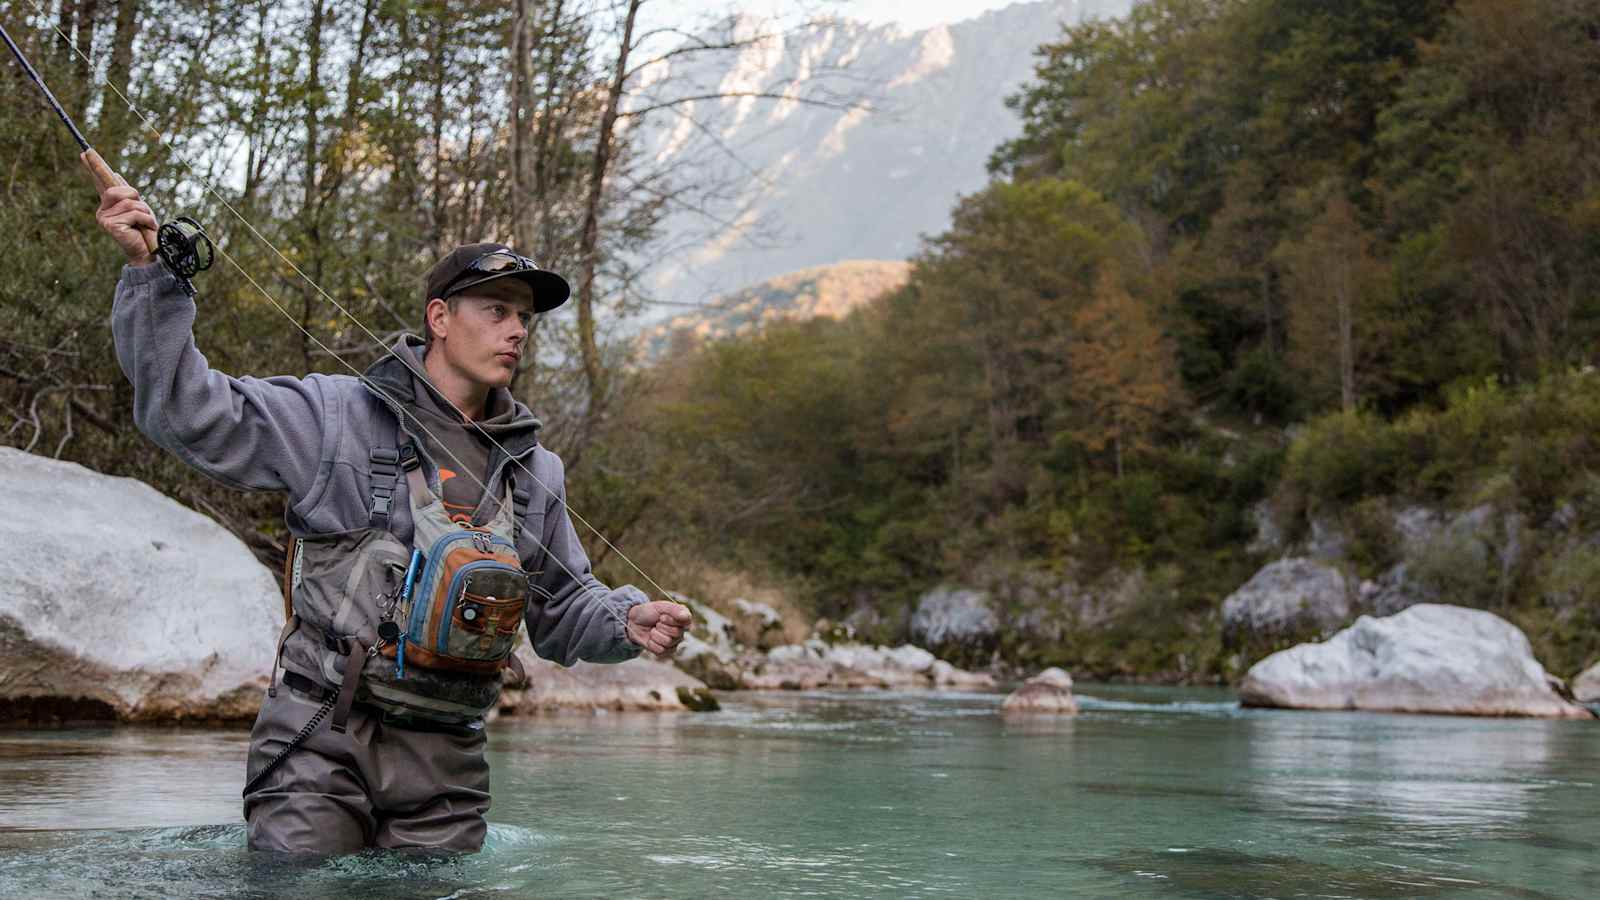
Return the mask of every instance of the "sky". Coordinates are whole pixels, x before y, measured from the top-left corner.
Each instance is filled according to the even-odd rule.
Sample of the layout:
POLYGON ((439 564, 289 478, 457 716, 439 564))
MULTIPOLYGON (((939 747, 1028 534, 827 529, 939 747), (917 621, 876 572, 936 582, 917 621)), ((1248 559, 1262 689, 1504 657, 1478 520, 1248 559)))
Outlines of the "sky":
MULTIPOLYGON (((787 14, 809 12, 862 20, 874 24, 898 23, 910 32, 935 25, 972 18, 987 10, 1003 7, 1018 0, 747 0, 736 5, 741 9, 752 12, 787 14)), ((730 7, 728 0, 670 0, 674 8, 686 15, 726 12, 730 7)))

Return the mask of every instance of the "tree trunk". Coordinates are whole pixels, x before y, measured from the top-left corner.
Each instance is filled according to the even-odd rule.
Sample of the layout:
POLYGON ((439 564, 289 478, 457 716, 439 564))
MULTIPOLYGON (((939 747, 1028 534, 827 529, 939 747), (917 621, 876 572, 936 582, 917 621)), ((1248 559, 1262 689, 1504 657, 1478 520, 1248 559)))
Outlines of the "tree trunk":
POLYGON ((71 65, 76 58, 69 35, 74 31, 74 19, 78 6, 77 0, 61 0, 56 29, 57 33, 56 40, 59 55, 64 63, 71 65))
POLYGON ((519 253, 532 255, 535 249, 530 207, 536 198, 531 195, 531 179, 529 151, 534 113, 531 103, 531 66, 532 38, 536 25, 530 13, 530 0, 516 0, 510 41, 511 67, 511 137, 513 194, 510 211, 513 240, 519 253))
POLYGON ((617 61, 614 78, 608 88, 607 100, 594 150, 579 249, 582 269, 578 294, 578 320, 581 355, 588 392, 589 418, 598 415, 606 395, 606 385, 598 348, 594 315, 595 287, 599 249, 599 219, 605 181, 611 161, 613 135, 626 80, 634 26, 642 0, 629 0, 623 32, 617 52, 617 61))
POLYGON ((1271 285, 1270 272, 1264 267, 1259 280, 1264 328, 1264 332, 1266 355, 1269 360, 1276 357, 1273 313, 1271 302, 1271 285))
POLYGON ((271 59, 267 39, 267 25, 272 4, 266 0, 258 0, 256 31, 254 50, 254 82, 252 86, 254 93, 251 117, 246 126, 247 154, 244 172, 244 183, 241 200, 247 211, 253 207, 255 193, 265 176, 267 161, 266 133, 271 91, 271 59))
POLYGON ((98 12, 99 0, 78 0, 75 43, 80 52, 74 55, 76 68, 84 84, 79 113, 85 111, 81 108, 88 103, 92 81, 89 60, 94 59, 94 28, 98 12))
POLYGON ((448 25, 447 20, 448 12, 441 10, 436 13, 438 20, 431 53, 430 66, 432 77, 431 117, 433 153, 432 190, 432 244, 436 250, 442 250, 444 245, 446 216, 443 177, 444 154, 443 147, 443 132, 446 113, 444 107, 444 93, 447 76, 444 65, 448 25))
POLYGON ((1333 262, 1338 316, 1340 378, 1342 409, 1346 412, 1355 411, 1356 397, 1354 378, 1353 325, 1353 288, 1350 267, 1352 263, 1347 259, 1333 262))
POLYGON ((119 160, 125 148, 130 129, 130 114, 112 90, 111 85, 126 93, 129 91, 132 49, 139 30, 139 0, 117 0, 117 11, 106 81, 100 92, 100 131, 98 142, 103 153, 114 161, 119 160))
MULTIPOLYGON (((307 38, 307 74, 303 120, 304 130, 301 222, 305 255, 310 266, 309 275, 319 284, 321 279, 319 212, 318 208, 319 128, 322 88, 320 80, 320 67, 322 59, 322 35, 326 9, 324 0, 315 0, 312 5, 307 38)), ((306 284, 302 289, 302 306, 301 325, 304 330, 301 340, 304 368, 311 371, 313 346, 309 333, 314 303, 314 288, 306 284)))
MULTIPOLYGON (((559 49, 551 48, 549 55, 549 63, 545 70, 545 87, 535 144, 535 155, 532 163, 534 196, 541 205, 539 212, 539 252, 548 256, 555 252, 557 237, 557 217, 549 214, 544 206, 555 201, 550 195, 552 176, 550 161, 554 153, 558 122, 557 107, 558 85, 562 84, 564 56, 559 49)), ((559 29, 565 9, 564 0, 553 0, 547 19, 549 29, 559 29)))

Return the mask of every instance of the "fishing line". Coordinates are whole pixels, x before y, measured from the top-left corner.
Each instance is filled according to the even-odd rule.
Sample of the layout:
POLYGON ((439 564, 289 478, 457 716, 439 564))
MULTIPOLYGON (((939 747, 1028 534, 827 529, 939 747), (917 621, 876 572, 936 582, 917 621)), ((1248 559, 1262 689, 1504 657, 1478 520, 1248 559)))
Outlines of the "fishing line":
MULTIPOLYGON (((95 77, 96 81, 110 88, 132 113, 136 115, 193 179, 198 182, 262 243, 303 280, 361 329, 383 353, 392 356, 415 375, 431 385, 431 381, 408 360, 386 345, 349 310, 329 294, 270 241, 203 177, 195 169, 151 121, 109 78, 95 77)), ((436 391, 450 408, 559 503, 568 514, 586 527, 609 549, 632 568, 666 599, 672 595, 606 537, 483 428, 481 424, 471 419, 447 397, 436 391)), ((399 407, 399 401, 371 382, 358 370, 312 334, 256 282, 231 255, 217 247, 218 252, 300 331, 354 374, 366 385, 399 407)), ((93 61, 78 48, 75 42, 52 23, 50 27, 93 71, 97 70, 93 61)), ((546 545, 530 534, 531 538, 571 577, 588 590, 594 590, 576 576, 546 545)), ((446 448, 445 453, 487 493, 492 493, 490 488, 446 448)), ((443 449, 444 444, 413 415, 411 419, 443 449)), ((43 20, 50 20, 37 0, 32 0, 32 4, 43 20)), ((519 521, 518 530, 528 533, 519 521)))

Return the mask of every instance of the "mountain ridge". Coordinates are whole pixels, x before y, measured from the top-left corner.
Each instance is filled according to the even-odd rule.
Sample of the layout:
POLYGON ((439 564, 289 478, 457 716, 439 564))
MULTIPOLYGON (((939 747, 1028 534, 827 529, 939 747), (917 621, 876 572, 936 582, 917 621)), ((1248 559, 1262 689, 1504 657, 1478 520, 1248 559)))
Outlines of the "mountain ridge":
POLYGON ((661 118, 629 135, 638 157, 671 171, 676 182, 718 185, 713 217, 678 210, 661 224, 664 244, 689 248, 655 270, 649 289, 659 298, 680 305, 735 291, 785 273, 848 259, 909 259, 925 235, 943 231, 957 198, 987 183, 986 160, 995 146, 1020 131, 1020 120, 1003 104, 1032 74, 1035 48, 1060 37, 1062 23, 1127 12, 1130 0, 1049 0, 1006 6, 960 22, 914 31, 847 20, 752 45, 734 54, 695 56, 663 65, 646 88, 673 86, 673 93, 777 92, 802 77, 813 91, 833 96, 872 84, 875 113, 743 96, 685 103, 678 118, 661 118))

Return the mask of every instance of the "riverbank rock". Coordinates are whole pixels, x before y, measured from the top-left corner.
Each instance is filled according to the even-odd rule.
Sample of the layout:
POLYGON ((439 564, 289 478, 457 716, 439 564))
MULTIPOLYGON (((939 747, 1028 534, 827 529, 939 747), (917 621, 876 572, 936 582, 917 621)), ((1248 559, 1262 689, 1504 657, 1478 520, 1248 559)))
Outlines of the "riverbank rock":
POLYGON ((1239 692, 1245 706, 1333 710, 1349 709, 1490 716, 1522 716, 1589 719, 1591 712, 1560 697, 1553 680, 1533 657, 1527 637, 1512 624, 1486 611, 1436 604, 1418 604, 1385 619, 1365 616, 1324 642, 1303 644, 1267 657, 1249 670, 1239 692))
POLYGON ((528 675, 528 684, 521 688, 508 688, 503 691, 498 711, 501 716, 522 716, 561 711, 694 711, 715 710, 719 706, 705 684, 669 664, 642 657, 616 664, 599 664, 580 662, 569 668, 538 658, 526 643, 516 651, 528 675))
POLYGON ((783 617, 769 604, 737 597, 733 602, 735 610, 736 636, 742 644, 764 650, 786 643, 783 617))
POLYGON ((248 721, 255 716, 271 665, 283 612, 278 584, 241 541, 215 522, 133 479, 106 476, 79 466, 0 447, 0 495, 6 498, 6 515, 0 519, 0 721, 48 723, 81 720, 116 720, 149 722, 248 721))
POLYGON ((914 644, 932 649, 942 657, 964 659, 988 654, 998 641, 1000 623, 991 605, 990 595, 986 592, 950 586, 942 586, 921 595, 910 621, 910 636, 914 644))
MULTIPOLYGON (((818 627, 837 638, 832 641, 818 635, 798 644, 785 644, 766 650, 739 643, 736 625, 708 605, 676 593, 672 598, 689 606, 697 618, 690 634, 685 636, 671 662, 681 670, 714 690, 776 690, 937 688, 967 690, 992 690, 997 685, 992 674, 966 671, 934 656, 928 650, 908 644, 890 648, 841 638, 851 630, 820 621, 818 627)), ((753 620, 764 619, 763 608, 755 603, 738 607, 740 616, 753 620)), ((775 620, 777 611, 765 608, 775 620)), ((776 634, 769 627, 763 633, 776 634)))
POLYGON ((1078 711, 1078 706, 1072 693, 1073 682, 1069 674, 1062 669, 1053 667, 1045 670, 1029 679, 1018 689, 1006 697, 1001 706, 1002 713, 1037 713, 1061 715, 1075 715, 1078 711))
POLYGON ((828 688, 871 688, 886 689, 921 688, 994 689, 996 680, 989 674, 964 671, 938 659, 925 649, 911 645, 902 645, 894 648, 856 643, 830 644, 819 639, 812 639, 803 643, 775 648, 744 671, 740 686, 755 690, 806 690, 828 688))
POLYGON ((684 636, 672 660, 678 668, 716 690, 738 690, 741 686, 742 667, 739 659, 744 648, 737 642, 735 627, 729 619, 707 605, 681 594, 671 593, 671 598, 689 607, 695 618, 690 632, 684 636))
POLYGON ((1231 645, 1308 631, 1325 632, 1343 623, 1350 614, 1350 592, 1344 575, 1336 568, 1314 560, 1302 558, 1286 558, 1268 564, 1223 602, 1223 638, 1231 645))
POLYGON ((1600 662, 1596 662, 1573 679, 1571 686, 1572 694, 1577 701, 1585 703, 1600 703, 1600 662))

